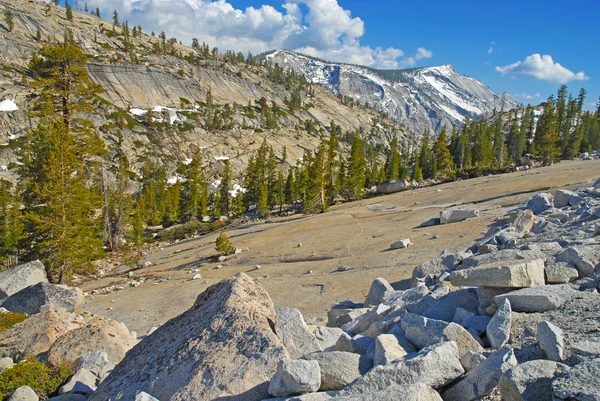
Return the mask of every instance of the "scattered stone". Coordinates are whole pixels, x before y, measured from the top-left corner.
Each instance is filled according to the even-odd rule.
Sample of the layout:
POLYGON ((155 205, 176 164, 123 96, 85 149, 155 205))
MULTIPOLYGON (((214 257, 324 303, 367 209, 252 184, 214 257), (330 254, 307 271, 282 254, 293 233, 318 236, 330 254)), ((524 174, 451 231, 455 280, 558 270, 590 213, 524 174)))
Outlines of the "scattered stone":
POLYGON ((600 341, 583 340, 579 340, 571 343, 570 345, 571 351, 573 354, 584 357, 593 357, 595 358, 600 357, 600 341))
POLYGON ((554 204, 554 198, 551 194, 545 193, 539 193, 530 199, 527 204, 526 208, 532 211, 535 215, 539 215, 545 211, 553 208, 554 204))
POLYGON ((477 311, 478 301, 476 293, 471 289, 461 289, 452 292, 439 298, 432 307, 425 311, 424 310, 423 316, 429 318, 448 322, 452 322, 457 308, 461 308, 469 312, 475 313, 477 311))
POLYGON ((83 302, 83 292, 78 288, 73 288, 61 285, 56 285, 45 282, 41 282, 27 287, 8 297, 2 303, 2 307, 12 312, 24 313, 33 315, 41 312, 44 307, 51 305, 57 308, 64 308, 70 312, 78 308, 83 302))
POLYGON ((565 284, 570 282, 578 278, 579 274, 578 270, 573 267, 569 264, 564 262, 558 262, 546 265, 545 271, 546 277, 546 282, 549 284, 565 284))
POLYGON ((383 304, 379 304, 368 312, 358 317, 347 323, 342 326, 342 330, 349 332, 353 334, 357 334, 361 333, 365 331, 375 322, 383 319, 383 317, 390 311, 390 306, 383 304))
POLYGON ((380 277, 375 279, 372 283, 367 297, 364 303, 365 306, 374 306, 388 301, 390 297, 395 291, 389 283, 385 279, 380 277))
POLYGON ((399 249, 408 248, 414 246, 414 244, 407 238, 408 239, 404 239, 395 242, 390 245, 390 249, 395 250, 395 249, 399 249))
POLYGON ((0 360, 0 373, 1 373, 6 370, 12 368, 14 365, 12 358, 8 357, 2 357, 0 360))
POLYGON ((279 361, 288 358, 288 354, 271 327, 275 314, 272 302, 267 292, 247 275, 242 273, 205 289, 188 311, 164 324, 129 351, 123 360, 99 386, 89 401, 103 401, 111 399, 131 400, 142 390, 161 400, 231 398, 260 400, 268 397, 268 382, 274 374, 279 361), (219 372, 214 376, 208 372, 219 372), (205 380, 209 374, 211 380, 205 380))
POLYGON ((85 369, 93 373, 97 377, 102 380, 106 377, 108 373, 114 369, 115 365, 114 363, 110 361, 108 355, 104 349, 101 350, 85 354, 81 356, 75 361, 74 368, 77 369, 85 369))
POLYGON ((143 392, 138 393, 135 398, 134 401, 159 401, 158 399, 145 392, 141 391, 143 392))
POLYGON ((442 393, 442 398, 446 401, 470 401, 489 394, 496 388, 504 372, 517 365, 517 360, 512 349, 508 348, 503 348, 489 355, 487 359, 465 375, 460 381, 450 387, 442 393))
POLYGON ((39 398, 33 389, 28 386, 24 386, 17 388, 8 400, 9 401, 38 401, 39 398))
POLYGON ((56 366, 69 361, 73 361, 83 355, 102 349, 106 351, 109 360, 117 365, 124 357, 126 353, 136 344, 136 340, 124 324, 110 319, 92 321, 89 325, 73 330, 59 338, 52 346, 48 352, 48 361, 52 364, 56 366))
POLYGON ((481 255, 490 253, 498 251, 498 246, 490 244, 484 244, 482 245, 478 245, 477 248, 477 253, 481 255))
POLYGON ((419 349, 444 341, 455 341, 459 350, 459 356, 462 357, 466 352, 470 350, 474 352, 483 352, 483 349, 479 342, 475 340, 471 334, 461 326, 455 323, 450 323, 443 321, 426 318, 412 313, 408 313, 402 319, 402 328, 404 329, 406 337, 411 343, 419 349))
POLYGON ((552 382, 554 378, 569 370, 568 366, 555 362, 544 360, 533 360, 521 364, 506 371, 502 377, 498 386, 503 401, 553 401, 552 392, 552 382))
POLYGON ((511 304, 508 298, 505 298, 494 315, 487 325, 486 333, 492 347, 498 349, 503 347, 508 342, 510 335, 512 319, 512 313, 511 304))
POLYGON ((500 305, 506 297, 510 300, 512 311, 521 312, 543 312, 555 309, 559 307, 566 301, 570 299, 578 293, 568 285, 551 285, 532 288, 526 288, 495 296, 494 299, 496 305, 500 305))
POLYGON ((14 294, 29 286, 44 282, 44 283, 48 283, 45 267, 39 260, 37 260, 27 263, 18 265, 12 268, 0 272, 0 300, 14 294))
POLYGON ((335 345, 340 336, 345 332, 341 328, 325 327, 319 326, 314 330, 314 335, 320 348, 325 352, 332 351, 335 349, 335 345))
POLYGON ((283 360, 278 363, 277 370, 270 382, 268 390, 269 394, 278 397, 317 391, 321 385, 321 374, 319 364, 316 360, 283 360))
POLYGON ((358 335, 354 337, 350 337, 348 334, 344 333, 339 338, 335 345, 335 351, 349 352, 364 355, 374 354, 375 346, 375 340, 370 337, 358 335))
POLYGON ((469 218, 476 217, 479 215, 479 210, 472 210, 453 208, 455 209, 448 209, 440 212, 440 224, 446 224, 465 220, 469 218))
POLYGON ((61 336, 77 327, 66 314, 63 310, 56 311, 52 307, 50 310, 34 315, 19 323, 7 330, 0 332, 0 357, 11 357, 15 362, 47 352, 53 343, 61 336))
POLYGON ((521 234, 525 234, 531 231, 533 227, 535 220, 535 216, 531 210, 527 209, 528 210, 518 210, 516 214, 511 215, 509 223, 514 228, 517 233, 521 234))
POLYGON ((359 308, 357 309, 333 309, 328 312, 328 320, 327 327, 340 327, 358 317, 365 314, 371 310, 371 308, 359 308))
POLYGON ((572 191, 560 189, 555 192, 554 197, 554 207, 559 208, 566 207, 578 203, 577 198, 581 199, 577 193, 572 191), (570 201, 573 196, 573 202, 570 201))
POLYGON ((411 354, 398 362, 390 365, 376 367, 341 391, 339 395, 343 396, 368 393, 385 389, 393 385, 409 385, 417 383, 422 383, 435 388, 444 387, 462 375, 464 371, 460 363, 457 344, 453 341, 439 343, 425 348, 417 353, 411 354))
POLYGON ((456 308, 456 309, 452 319, 452 322, 462 325, 464 321, 466 319, 476 315, 475 313, 460 307, 456 308))
POLYGON ((309 331, 302 315, 300 311, 294 308, 279 308, 277 312, 275 331, 288 352, 293 359, 297 359, 314 352, 320 352, 322 350, 314 335, 309 331))
POLYGON ((366 373, 371 369, 372 365, 371 361, 364 357, 358 354, 346 352, 333 351, 331 352, 318 352, 305 356, 304 359, 317 361, 319 365, 321 374, 321 382, 320 391, 338 390, 342 389, 366 373))
POLYGON ((344 272, 349 270, 350 269, 349 266, 347 266, 343 265, 343 266, 338 267, 337 271, 340 272, 344 272))
POLYGON ((86 369, 79 369, 63 386, 59 388, 59 394, 72 393, 76 393, 84 395, 88 395, 92 393, 96 390, 96 382, 97 378, 94 374, 86 369))
POLYGON ((561 252, 556 259, 557 262, 565 262, 575 266, 579 273, 579 277, 583 277, 593 273, 595 269, 600 263, 600 246, 576 246, 570 247, 561 252))
POLYGON ((391 364, 393 362, 403 358, 408 354, 400 345, 396 337, 392 334, 382 334, 375 339, 375 347, 374 366, 391 364))
POLYGON ((537 324, 537 337, 539 345, 546 355, 548 359, 558 362, 564 359, 564 351, 565 345, 562 330, 555 325, 547 321, 542 321, 537 324))
POLYGON ((463 356, 460 361, 462 365, 466 372, 469 372, 474 369, 487 359, 484 355, 470 351, 468 351, 463 356))
POLYGON ((449 270, 447 266, 442 263, 443 258, 439 257, 425 262, 417 266, 413 271, 411 281, 411 287, 416 287, 420 280, 428 276, 437 276, 449 270))
POLYGON ((451 274, 450 281, 454 286, 470 286, 504 288, 516 288, 540 286, 545 284, 544 269, 544 259, 530 259, 528 260, 515 260, 511 262, 500 261, 487 264, 468 269, 455 271, 451 274))
POLYGON ((202 278, 201 274, 195 274, 192 278, 192 280, 196 280, 202 278))
POLYGON ((600 400, 600 359, 593 359, 581 363, 572 368, 566 373, 556 378, 552 383, 553 394, 556 400, 581 401, 595 401, 600 400))
POLYGON ((388 180, 390 181, 385 181, 376 185, 376 192, 379 194, 391 194, 406 190, 409 188, 409 183, 405 180, 388 180))

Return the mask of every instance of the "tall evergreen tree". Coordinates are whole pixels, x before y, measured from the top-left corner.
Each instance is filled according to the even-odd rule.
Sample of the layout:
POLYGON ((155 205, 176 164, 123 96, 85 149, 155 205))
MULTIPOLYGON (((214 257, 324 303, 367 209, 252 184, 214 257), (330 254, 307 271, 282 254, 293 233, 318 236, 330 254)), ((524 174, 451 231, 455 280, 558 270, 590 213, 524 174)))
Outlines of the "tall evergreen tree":
POLYGON ((206 214, 207 203, 207 199, 204 199, 204 206, 203 204, 202 198, 208 195, 203 195, 206 185, 203 177, 202 168, 202 157, 197 153, 192 159, 190 163, 184 166, 183 178, 184 177, 183 185, 181 186, 180 209, 185 221, 192 220, 196 220, 200 214, 206 214))
POLYGON ((446 178, 454 177, 454 164, 449 150, 447 146, 447 132, 446 127, 444 127, 435 142, 433 150, 435 163, 438 175, 442 175, 446 178))
POLYGON ((557 160, 560 153, 558 128, 558 121, 554 97, 551 95, 544 105, 544 110, 538 121, 534 138, 535 154, 539 156, 545 165, 557 160))
POLYGON ((347 165, 348 165, 347 176, 347 192, 346 196, 350 199, 356 199, 360 198, 363 189, 365 185, 366 177, 365 178, 366 160, 363 153, 362 142, 359 133, 355 133, 352 145, 349 159, 347 165))
POLYGON ((422 143, 419 158, 420 167, 422 172, 423 178, 426 179, 433 178, 434 168, 434 162, 433 153, 430 144, 430 134, 428 130, 422 135, 422 143))
POLYGON ((65 7, 66 7, 66 19, 69 21, 73 21, 73 13, 72 8, 68 2, 67 0, 65 7))
POLYGON ((12 183, 0 178, 0 263, 9 261, 17 262, 21 241, 25 238, 24 223, 22 214, 20 210, 21 205, 21 201, 18 187, 13 187, 12 183))
POLYGON ((225 216, 229 216, 230 214, 231 203, 230 194, 232 183, 232 173, 230 165, 229 160, 224 160, 225 167, 221 175, 221 182, 219 187, 221 204, 221 209, 225 216))

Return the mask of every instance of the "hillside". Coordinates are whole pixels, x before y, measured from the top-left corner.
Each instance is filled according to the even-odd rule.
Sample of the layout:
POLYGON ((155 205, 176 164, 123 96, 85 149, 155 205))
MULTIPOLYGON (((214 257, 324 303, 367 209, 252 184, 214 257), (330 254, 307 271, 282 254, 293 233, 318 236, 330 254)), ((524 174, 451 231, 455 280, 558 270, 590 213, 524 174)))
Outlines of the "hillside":
POLYGON ((444 126, 461 125, 467 117, 472 120, 477 120, 484 116, 501 109, 508 110, 518 106, 518 102, 508 94, 497 94, 480 81, 460 74, 450 65, 402 70, 380 70, 359 66, 322 61, 305 55, 285 50, 278 50, 265 55, 266 59, 305 75, 310 82, 317 83, 343 96, 349 97, 362 104, 366 102, 372 107, 385 113, 403 124, 410 130, 421 134, 426 130, 439 133, 444 126))

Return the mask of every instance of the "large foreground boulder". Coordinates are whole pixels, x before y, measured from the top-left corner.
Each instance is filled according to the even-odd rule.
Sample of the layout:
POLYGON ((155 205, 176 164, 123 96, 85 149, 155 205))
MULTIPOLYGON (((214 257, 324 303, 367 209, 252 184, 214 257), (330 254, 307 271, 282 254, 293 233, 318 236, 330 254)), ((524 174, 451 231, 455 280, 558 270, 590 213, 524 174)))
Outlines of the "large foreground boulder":
POLYGON ((451 283, 455 286, 468 286, 481 287, 504 288, 519 288, 539 286, 545 284, 545 265, 543 259, 524 259, 526 260, 503 261, 493 262, 472 268, 456 271, 451 274, 450 279, 451 283))
POLYGON ((61 336, 77 327, 65 313, 61 311, 57 311, 52 308, 50 310, 30 317, 7 330, 0 333, 0 357, 10 357, 16 361, 24 359, 47 352, 53 343, 61 336))
POLYGON ((288 352, 291 358, 297 359, 314 352, 322 351, 316 338, 308 329, 304 319, 300 311, 294 308, 281 308, 277 310, 275 330, 278 336, 288 352))
POLYGON ((600 400, 600 359, 593 359, 579 364, 574 367, 568 372, 555 379, 552 384, 554 400, 585 401, 592 401, 600 400))
POLYGON ((503 401, 553 401, 552 392, 552 382, 555 377, 569 370, 568 366, 551 361, 543 360, 532 360, 519 365, 507 371, 502 377, 498 387, 500 391, 503 401))
POLYGON ((12 312, 25 313, 31 315, 41 312, 46 307, 51 305, 57 308, 63 308, 69 311, 74 311, 82 304, 84 299, 82 291, 78 288, 74 288, 61 285, 56 285, 45 282, 41 282, 23 289, 5 299, 0 306, 12 312))
POLYGON ((93 321, 88 325, 70 332, 60 338, 53 344, 48 353, 48 361, 57 367, 62 363, 73 362, 83 355, 102 349, 107 353, 108 358, 112 363, 117 364, 124 358, 126 352, 136 344, 136 340, 132 335, 125 325, 114 320, 105 319, 93 321))
POLYGON ((247 275, 242 273, 212 286, 199 295, 193 306, 181 315, 167 322, 129 351, 123 360, 97 389, 90 401, 132 400, 138 392, 144 391, 163 401, 171 400, 184 401, 218 399, 233 401, 238 400, 257 400, 268 398, 269 381, 273 376, 280 360, 288 359, 288 354, 273 330, 275 315, 273 304, 267 292, 247 275))
POLYGON ((577 294, 577 291, 573 290, 569 285, 551 285, 549 286, 543 286, 532 288, 526 288, 514 291, 504 294, 496 295, 494 298, 495 303, 500 306, 506 298, 509 300, 513 311, 534 313, 535 312, 546 312, 557 308, 577 294))
POLYGON ((18 265, 10 269, 0 272, 0 300, 14 294, 27 287, 33 285, 43 282, 48 282, 44 265, 39 260, 35 260, 24 264, 18 265))
POLYGON ((465 220, 469 218, 476 217, 479 215, 479 210, 473 209, 465 209, 454 208, 448 209, 440 212, 440 224, 447 224, 451 223, 465 220))

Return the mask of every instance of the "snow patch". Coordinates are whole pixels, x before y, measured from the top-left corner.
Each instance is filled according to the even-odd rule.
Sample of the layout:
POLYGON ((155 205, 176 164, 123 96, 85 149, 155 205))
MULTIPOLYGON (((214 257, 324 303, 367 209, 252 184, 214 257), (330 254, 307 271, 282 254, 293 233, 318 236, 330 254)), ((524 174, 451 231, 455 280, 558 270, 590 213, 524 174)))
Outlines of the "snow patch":
POLYGON ((7 99, 1 102, 0 103, 0 112, 4 112, 20 110, 16 104, 13 100, 9 99, 7 99))
POLYGON ((220 161, 228 160, 231 159, 227 156, 214 156, 215 160, 220 161))
POLYGON ((148 111, 146 110, 141 109, 137 108, 133 108, 129 110, 130 114, 140 117, 146 115, 148 111))
POLYGON ((8 171, 8 166, 4 165, 0 166, 0 171, 8 171))

